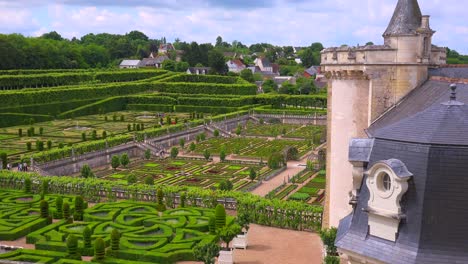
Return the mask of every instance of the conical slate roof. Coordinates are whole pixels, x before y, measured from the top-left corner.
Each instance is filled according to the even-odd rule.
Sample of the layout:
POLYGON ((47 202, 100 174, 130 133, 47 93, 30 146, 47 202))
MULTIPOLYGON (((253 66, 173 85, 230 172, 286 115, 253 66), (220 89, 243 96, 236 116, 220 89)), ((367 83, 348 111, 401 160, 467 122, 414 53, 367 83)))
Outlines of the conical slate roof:
POLYGON ((399 0, 390 23, 383 36, 395 36, 402 35, 415 34, 416 31, 421 25, 422 14, 417 0, 399 0))

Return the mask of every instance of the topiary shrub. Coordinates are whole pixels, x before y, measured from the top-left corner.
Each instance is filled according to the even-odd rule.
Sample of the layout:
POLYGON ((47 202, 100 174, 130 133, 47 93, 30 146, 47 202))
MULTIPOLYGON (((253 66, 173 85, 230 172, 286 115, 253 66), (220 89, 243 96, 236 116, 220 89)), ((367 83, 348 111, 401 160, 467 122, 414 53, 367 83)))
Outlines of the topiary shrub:
POLYGON ((64 202, 63 207, 63 218, 65 219, 69 219, 70 217, 70 205, 66 202, 64 202))
POLYGON ((128 174, 127 181, 127 182, 129 185, 137 183, 137 179, 138 180, 136 175, 132 174, 130 174, 129 176, 128 174))
POLYGON ((78 251, 78 240, 76 236, 72 234, 70 235, 69 235, 66 242, 68 254, 67 258, 81 260, 81 257, 78 251))
POLYGON ((216 230, 218 230, 222 228, 226 225, 226 212, 224 206, 220 204, 218 204, 215 209, 215 216, 216 226, 216 230))
POLYGON ((184 192, 180 194, 180 206, 181 208, 185 207, 186 198, 186 194, 184 192))
POLYGON ((202 261, 206 264, 214 264, 215 262, 214 258, 219 255, 220 248, 217 244, 213 242, 209 243, 202 242, 195 246, 193 250, 194 251, 194 255, 197 259, 198 260, 202 261))
POLYGON ((24 188, 25 193, 31 193, 32 182, 30 178, 29 177, 25 179, 24 188))
POLYGON ((63 201, 62 197, 57 197, 55 201, 56 213, 56 214, 55 218, 59 218, 59 219, 63 217, 63 201))
POLYGON ((92 247, 91 242, 92 232, 90 228, 89 227, 85 227, 85 229, 83 231, 83 243, 85 248, 90 248, 92 247))
POLYGON ((48 192, 49 181, 46 179, 45 178, 42 182, 41 191, 41 199, 44 199, 45 196, 48 192))
POLYGON ((216 220, 214 216, 211 216, 209 219, 209 233, 213 235, 216 234, 216 220))
POLYGON ((95 260, 100 261, 104 259, 105 257, 105 243, 103 239, 99 237, 99 238, 96 239, 94 247, 95 253, 95 260))
POLYGON ((119 250, 120 240, 120 236, 121 238, 119 231, 117 229, 113 229, 111 233, 111 247, 112 251, 116 251, 119 250))
POLYGON ((75 212, 73 216, 74 218, 74 220, 81 221, 83 220, 84 206, 84 202, 82 197, 81 196, 77 196, 75 199, 75 212))
POLYGON ((41 218, 48 218, 49 214, 49 205, 47 201, 43 200, 41 200, 40 205, 40 214, 41 218))
POLYGON ((166 210, 166 207, 164 203, 163 205, 163 200, 164 196, 163 192, 161 188, 160 187, 157 191, 157 198, 158 204, 156 205, 156 209, 160 212, 162 212, 166 210))
POLYGON ((146 176, 144 180, 145 184, 150 185, 154 185, 154 178, 151 176, 146 176))

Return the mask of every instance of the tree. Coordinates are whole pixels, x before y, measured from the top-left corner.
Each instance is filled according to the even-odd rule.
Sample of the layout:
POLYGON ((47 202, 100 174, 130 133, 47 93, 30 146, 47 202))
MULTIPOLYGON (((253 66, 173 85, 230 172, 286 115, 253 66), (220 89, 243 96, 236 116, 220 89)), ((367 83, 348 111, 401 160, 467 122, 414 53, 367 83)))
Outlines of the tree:
POLYGON ((214 264, 215 262, 214 258, 219 255, 220 247, 219 245, 213 242, 208 242, 210 243, 204 242, 202 242, 198 244, 193 248, 194 255, 197 259, 198 260, 202 261, 206 264, 214 264))
POLYGON ((120 159, 118 155, 114 155, 116 156, 112 156, 111 163, 111 165, 114 170, 115 171, 120 165, 120 159))
POLYGON ((44 33, 41 37, 41 38, 53 40, 60 41, 64 40, 63 39, 61 35, 55 31, 52 31, 48 33, 44 33))
POLYGON ((0 153, 0 159, 2 163, 2 169, 6 169, 7 167, 7 154, 5 152, 1 152, 3 153, 0 153))
POLYGON ((319 234, 323 242, 327 247, 327 255, 336 256, 337 254, 337 249, 335 245, 335 242, 337 233, 337 229, 333 227, 329 229, 322 229, 319 234))
POLYGON ((178 148, 174 147, 171 149, 170 156, 173 160, 174 159, 178 156, 179 152, 178 148))
POLYGON ((225 62, 225 60, 223 54, 219 51, 215 50, 211 50, 208 55, 208 64, 213 72, 219 74, 225 74, 228 72, 228 68, 225 62))
POLYGON ((180 207, 183 208, 185 207, 186 195, 185 191, 184 193, 183 191, 180 195, 180 207))
POLYGON ((63 207, 63 217, 66 221, 67 220, 70 218, 70 205, 66 202, 64 202, 63 207))
POLYGON ((112 251, 114 251, 119 250, 120 244, 120 236, 121 238, 119 231, 117 229, 113 229, 111 233, 111 247, 112 251))
POLYGON ((277 91, 278 87, 278 85, 272 80, 267 80, 263 83, 262 88, 264 93, 269 93, 277 91))
POLYGON ((87 225, 83 231, 83 243, 85 248, 91 248, 92 244, 91 243, 92 232, 90 228, 87 225))
POLYGON ((44 142, 39 140, 37 140, 36 143, 36 150, 39 151, 43 151, 44 149, 44 142))
POLYGON ((43 218, 48 218, 49 214, 49 205, 47 201, 45 200, 41 200, 40 205, 40 217, 43 218))
POLYGON ((146 176, 144 180, 145 184, 150 185, 154 185, 154 178, 151 176, 146 176))
POLYGON ((281 94, 294 94, 295 92, 295 86, 290 83, 289 81, 285 81, 281 86, 278 91, 281 94))
POLYGON ((104 131, 102 133, 102 138, 105 139, 107 138, 107 133, 108 132, 104 131))
POLYGON ((21 137, 23 136, 23 131, 20 127, 18 130, 18 136, 21 137))
POLYGON ((256 179, 257 175, 257 174, 254 169, 255 168, 251 168, 249 173, 249 177, 251 181, 254 181, 256 179))
POLYGON ((189 149, 191 152, 195 151, 196 147, 196 144, 193 142, 192 141, 189 147, 189 149))
POLYGON ((203 154, 205 159, 208 160, 210 159, 211 154, 208 149, 205 149, 203 154))
POLYGON ((235 133, 237 134, 235 135, 239 135, 237 136, 241 135, 242 131, 242 126, 239 124, 236 129, 235 133))
POLYGON ((128 168, 127 167, 130 162, 130 161, 129 157, 127 153, 123 153, 120 158, 120 164, 124 166, 124 168, 128 168))
POLYGON ((28 177, 26 178, 25 179, 24 187, 25 193, 31 193, 32 185, 32 180, 28 177))
POLYGON ((95 248, 95 259, 99 261, 99 260, 103 260, 105 256, 105 245, 104 240, 100 237, 98 237, 95 241, 94 250, 95 248))
POLYGON ((84 132, 83 131, 81 135, 82 141, 86 141, 86 133, 84 132))
POLYGON ((222 149, 220 153, 220 159, 221 161, 225 161, 226 157, 226 153, 224 149, 222 149))
POLYGON ((91 134, 91 138, 92 140, 96 140, 97 138, 97 131, 95 130, 93 130, 91 134))
POLYGON ((129 185, 134 184, 138 181, 136 180, 138 180, 136 175, 132 174, 131 174, 127 176, 127 182, 129 185))
POLYGON ((74 220, 81 221, 83 220, 84 208, 84 201, 82 197, 80 196, 76 196, 74 200, 75 206, 75 211, 73 216, 74 220))
POLYGON ((229 191, 233 189, 233 183, 228 180, 222 180, 219 184, 219 190, 224 191, 229 191))
POLYGON ((245 80, 252 83, 256 81, 255 80, 252 72, 250 69, 243 69, 240 73, 240 77, 245 80))
POLYGON ((82 178, 94 178, 95 176, 90 167, 88 164, 84 164, 81 169, 80 172, 82 178))
POLYGON ((144 158, 147 160, 149 160, 151 157, 151 153, 150 149, 146 149, 144 154, 144 158))
POLYGON ((219 130, 217 129, 215 129, 213 133, 214 137, 219 137, 219 130))
POLYGON ((67 239, 66 243, 67 247, 68 255, 67 257, 72 259, 81 260, 81 257, 78 251, 78 240, 76 236, 72 234, 70 234, 67 239))
POLYGON ((215 209, 216 231, 217 230, 218 230, 225 226, 226 224, 226 212, 224 206, 220 204, 218 204, 215 209))
POLYGON ((179 144, 182 149, 184 148, 185 144, 185 139, 181 138, 179 141, 179 144))
POLYGON ((175 61, 171 60, 165 60, 163 63, 163 69, 165 70, 172 71, 176 71, 176 65, 175 61))
POLYGON ((229 243, 240 233, 242 228, 237 224, 234 224, 230 226, 225 226, 221 228, 218 232, 219 236, 226 244, 226 248, 228 249, 229 247, 229 243))
POLYGON ((268 160, 268 167, 271 169, 278 169, 284 165, 284 158, 282 154, 276 152, 271 155, 268 160))

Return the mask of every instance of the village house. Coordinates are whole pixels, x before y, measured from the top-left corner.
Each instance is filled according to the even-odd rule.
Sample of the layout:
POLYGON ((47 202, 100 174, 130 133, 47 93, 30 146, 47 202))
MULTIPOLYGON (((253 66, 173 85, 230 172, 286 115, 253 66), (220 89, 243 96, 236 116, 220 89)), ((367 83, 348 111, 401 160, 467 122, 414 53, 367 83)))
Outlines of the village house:
POLYGON ((165 60, 169 60, 169 57, 165 55, 164 55, 153 57, 150 56, 149 58, 145 58, 140 62, 139 67, 150 67, 161 68, 163 67, 163 63, 165 60))
POLYGON ((124 60, 120 63, 119 68, 122 69, 135 69, 141 67, 139 66, 140 60, 124 60))
POLYGON ((201 75, 205 75, 209 74, 209 73, 211 69, 210 67, 189 67, 186 73, 188 74, 201 75))
POLYGON ((174 46, 170 43, 165 43, 167 44, 160 44, 158 51, 158 53, 165 54, 169 53, 171 51, 175 51, 175 50, 174 46))
POLYGON ((246 67, 242 61, 238 59, 232 59, 234 60, 230 60, 225 64, 228 66, 229 72, 240 73, 243 69, 247 68, 246 67))

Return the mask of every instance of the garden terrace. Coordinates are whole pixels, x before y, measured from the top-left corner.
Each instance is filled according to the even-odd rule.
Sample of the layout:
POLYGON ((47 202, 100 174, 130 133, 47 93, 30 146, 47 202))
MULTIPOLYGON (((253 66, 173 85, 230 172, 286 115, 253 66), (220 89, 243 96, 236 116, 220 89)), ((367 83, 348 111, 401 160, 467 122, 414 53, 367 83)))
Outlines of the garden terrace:
POLYGON ((294 138, 314 140, 314 136, 319 136, 318 140, 314 143, 319 144, 324 130, 324 126, 303 125, 289 124, 280 124, 276 123, 268 124, 254 124, 249 122, 246 126, 246 128, 242 133, 248 136, 258 136, 275 137, 280 136, 283 138, 294 138))
POLYGON ((195 152, 201 154, 206 150, 213 154, 219 154, 223 148, 227 155, 233 154, 240 157, 263 158, 265 162, 272 153, 283 151, 287 147, 295 147, 299 152, 299 156, 302 156, 312 149, 312 144, 308 141, 286 140, 281 140, 277 139, 273 140, 268 140, 264 138, 230 138, 224 139, 216 138, 212 138, 208 140, 197 144, 195 152))
POLYGON ((220 181, 227 180, 233 182, 233 190, 245 190, 254 185, 265 177, 274 171, 263 165, 219 163, 213 163, 199 160, 171 159, 165 160, 152 162, 146 161, 134 161, 128 169, 122 168, 115 171, 109 168, 95 169, 96 177, 113 181, 120 185, 127 185, 127 179, 129 175, 134 175, 137 179, 137 183, 144 183, 146 177, 151 177, 155 184, 173 185, 180 186, 193 186, 197 187, 218 189, 220 181), (254 169, 257 173, 257 177, 254 182, 249 179, 250 169, 254 169))

